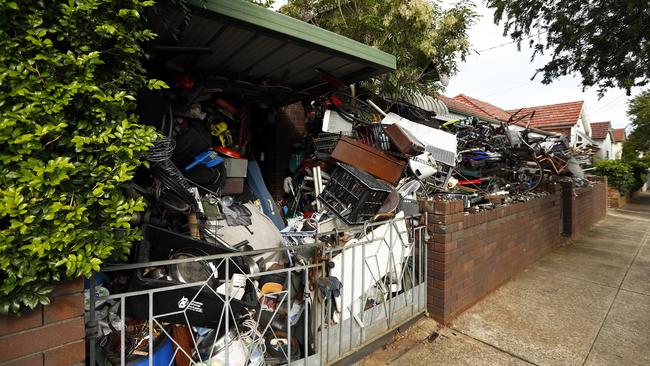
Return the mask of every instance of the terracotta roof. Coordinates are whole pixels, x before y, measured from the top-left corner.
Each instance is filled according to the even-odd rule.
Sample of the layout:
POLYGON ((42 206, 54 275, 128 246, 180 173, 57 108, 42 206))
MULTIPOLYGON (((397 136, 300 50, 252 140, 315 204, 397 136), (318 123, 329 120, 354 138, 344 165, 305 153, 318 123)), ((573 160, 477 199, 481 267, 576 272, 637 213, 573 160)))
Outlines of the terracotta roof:
POLYGON ((614 142, 622 142, 626 140, 626 133, 624 128, 620 128, 618 129, 613 129, 612 132, 614 138, 614 142))
POLYGON ((503 109, 486 102, 473 98, 463 94, 459 94, 453 98, 453 99, 463 103, 471 107, 472 109, 491 117, 491 118, 503 121, 508 121, 511 115, 512 114, 503 109))
POLYGON ((611 125, 610 121, 605 121, 607 122, 595 122, 590 124, 592 132, 591 131, 591 136, 594 140, 595 139, 601 140, 606 138, 608 133, 611 129, 611 125))
MULTIPOLYGON (((530 126, 533 127, 542 129, 548 127, 570 126, 576 124, 578 120, 583 107, 584 101, 574 101, 576 102, 571 102, 522 108, 521 112, 519 112, 519 115, 524 115, 535 110, 535 114, 530 126)), ((510 113, 515 113, 520 109, 506 111, 510 113)))
POLYGON ((466 114, 470 116, 481 117, 490 119, 494 118, 479 110, 469 105, 449 97, 440 94, 436 97, 445 104, 449 110, 457 112, 462 114, 466 114))

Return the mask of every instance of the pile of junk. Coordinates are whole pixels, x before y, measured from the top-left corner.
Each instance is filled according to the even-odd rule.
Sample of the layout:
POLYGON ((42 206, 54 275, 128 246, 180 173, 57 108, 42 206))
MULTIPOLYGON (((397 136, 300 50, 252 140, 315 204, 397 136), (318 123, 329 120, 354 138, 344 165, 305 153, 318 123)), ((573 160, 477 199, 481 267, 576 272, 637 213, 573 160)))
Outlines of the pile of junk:
POLYGON ((368 273, 386 286, 359 284, 342 274, 364 264, 350 258, 345 262, 337 249, 360 242, 370 235, 389 235, 389 241, 413 242, 408 230, 420 224, 418 200, 464 200, 467 210, 484 209, 545 194, 534 191, 550 178, 544 157, 569 172, 570 151, 562 139, 532 138, 527 127, 513 136, 507 124, 495 125, 472 118, 443 122, 435 119, 435 114, 404 101, 396 101, 344 89, 301 101, 305 119, 303 135, 291 143, 288 161, 277 161, 269 145, 286 143, 272 140, 276 110, 198 83, 189 75, 176 76, 171 88, 139 96, 139 113, 142 121, 154 121, 160 137, 143 157, 147 162, 137 171, 130 194, 146 199, 148 210, 132 218, 132 224, 141 228, 144 239, 134 247, 128 261, 109 263, 91 279, 93 291, 87 291, 87 311, 94 357, 99 365, 128 364, 132 365, 161 364, 249 365, 280 364, 310 356, 316 352, 315 334, 326 326, 352 317, 357 312, 412 287, 416 279, 394 275, 405 272, 413 253, 402 244, 376 255, 380 266, 368 273), (310 317, 314 300, 326 302, 321 325, 310 317), (399 220, 399 230, 392 238, 388 227, 399 220), (277 183, 269 181, 276 171, 284 172, 277 183), (282 189, 273 196, 268 188, 273 183, 282 189))
POLYGON ((317 351, 315 334, 407 290, 424 280, 422 269, 414 270, 413 229, 422 225, 416 195, 422 184, 433 185, 444 191, 454 165, 456 136, 398 116, 346 93, 331 93, 303 102, 306 119, 303 136, 292 143, 287 160, 280 162, 272 156, 273 145, 286 142, 271 140, 277 111, 233 94, 201 84, 186 74, 171 80, 169 89, 143 92, 138 98, 140 119, 155 125, 160 135, 148 152, 141 157, 147 162, 137 171, 130 188, 130 196, 147 201, 147 210, 134 216, 131 223, 141 229, 143 239, 134 246, 127 260, 108 261, 88 282, 86 293, 87 335, 95 365, 159 365, 242 365, 283 364, 314 355, 317 351), (281 172, 275 197, 269 191, 275 171, 281 172), (426 145, 415 138, 421 127, 430 135, 426 145), (365 281, 351 273, 361 266, 368 266, 365 281), (342 248, 354 248, 345 260, 342 248), (372 255, 374 264, 367 264, 365 256, 372 255))

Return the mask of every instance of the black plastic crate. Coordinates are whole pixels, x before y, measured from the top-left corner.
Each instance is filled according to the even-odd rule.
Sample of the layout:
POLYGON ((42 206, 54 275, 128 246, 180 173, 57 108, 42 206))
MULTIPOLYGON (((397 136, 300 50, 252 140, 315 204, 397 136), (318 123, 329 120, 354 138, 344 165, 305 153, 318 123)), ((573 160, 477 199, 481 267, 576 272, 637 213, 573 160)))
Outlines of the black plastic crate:
POLYGON ((358 140, 367 145, 383 151, 390 151, 393 145, 388 137, 384 131, 384 125, 378 123, 362 126, 358 128, 358 140))
POLYGON ((356 138, 358 134, 354 131, 348 133, 321 133, 316 137, 312 139, 314 147, 314 153, 318 159, 322 160, 326 160, 330 159, 331 154, 338 142, 341 136, 346 136, 356 138))
MULTIPOLYGON (((216 295, 213 291, 206 287, 201 290, 201 286, 197 286, 153 293, 153 315, 158 316, 157 321, 175 324, 186 324, 216 329, 220 326, 221 331, 225 331, 224 303, 225 295, 216 295)), ((191 248, 202 251, 210 255, 230 253, 235 251, 226 247, 197 240, 156 226, 146 225, 144 229, 144 239, 137 247, 137 261, 141 263, 155 261, 168 260, 171 252, 175 250, 191 248)), ((230 327, 235 326, 235 316, 247 308, 255 308, 259 306, 255 289, 251 282, 247 281, 244 295, 241 300, 229 298, 231 310, 230 327)), ((134 274, 129 291, 147 290, 182 284, 174 280, 148 278, 143 275, 144 269, 137 269, 134 274)), ((126 306, 127 315, 132 318, 141 319, 149 319, 149 301, 147 295, 127 297, 126 306)), ((230 276, 248 269, 242 257, 231 257, 229 265, 230 276)), ((218 278, 225 279, 225 261, 218 268, 218 278)))
POLYGON ((360 224, 373 218, 377 213, 392 190, 389 185, 375 178, 366 172, 355 167, 338 162, 338 166, 331 175, 330 180, 318 199, 348 224, 360 224))

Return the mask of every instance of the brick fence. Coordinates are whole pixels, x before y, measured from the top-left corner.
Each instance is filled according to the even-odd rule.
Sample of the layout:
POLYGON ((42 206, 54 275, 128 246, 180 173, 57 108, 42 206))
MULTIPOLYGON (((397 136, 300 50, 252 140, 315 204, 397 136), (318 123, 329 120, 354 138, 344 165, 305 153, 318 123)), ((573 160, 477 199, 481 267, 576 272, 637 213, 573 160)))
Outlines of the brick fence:
POLYGON ((608 186, 607 196, 608 204, 608 208, 621 208, 625 206, 630 201, 631 195, 623 195, 615 188, 611 186, 608 186))
POLYGON ((509 205, 478 213, 464 213, 461 201, 435 202, 429 214, 430 221, 428 226, 432 235, 429 242, 428 299, 428 310, 437 321, 446 322, 476 302, 547 252, 561 243, 563 239, 561 235, 561 194, 556 187, 555 192, 544 198, 509 205))
POLYGON ((85 363, 85 342, 83 291, 83 281, 79 279, 56 287, 51 295, 51 303, 47 306, 40 306, 19 318, 11 316, 0 316, 0 366, 40 366, 79 365, 85 363))
POLYGON ((604 219, 607 211, 607 204, 608 198, 606 178, 597 177, 594 182, 595 184, 590 187, 576 187, 570 182, 562 182, 563 200, 564 234, 571 237, 577 236, 587 230, 594 224, 604 219))
POLYGON ((571 236, 578 235, 605 216, 607 207, 607 181, 600 180, 590 187, 575 188, 572 183, 550 186, 551 193, 545 197, 476 213, 463 212, 462 201, 432 202, 423 202, 422 206, 429 212, 428 228, 430 235, 428 250, 428 308, 430 315, 440 322, 447 323, 454 317, 471 306, 571 236))
MULTIPOLYGON (((464 213, 462 201, 422 202, 423 209, 429 212, 428 267, 428 310, 436 320, 446 323, 564 241, 566 237, 578 235, 605 216, 607 207, 607 185, 604 179, 591 187, 577 188, 570 184, 552 185, 548 196, 475 213, 464 213)), ((0 317, 0 366, 37 365, 82 365, 85 359, 83 293, 83 281, 77 280, 58 286, 51 295, 51 305, 38 308, 20 318, 6 316, 0 317)))

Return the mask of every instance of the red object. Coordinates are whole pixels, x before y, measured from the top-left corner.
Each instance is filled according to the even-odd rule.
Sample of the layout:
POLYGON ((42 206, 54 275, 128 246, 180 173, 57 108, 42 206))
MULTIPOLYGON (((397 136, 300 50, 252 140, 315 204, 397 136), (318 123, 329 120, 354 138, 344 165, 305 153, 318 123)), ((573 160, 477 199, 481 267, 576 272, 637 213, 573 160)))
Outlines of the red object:
POLYGON ((326 102, 326 108, 330 109, 329 108, 332 104, 337 107, 340 107, 343 103, 338 97, 334 96, 330 96, 326 102))
POLYGON ((182 89, 187 90, 191 89, 193 86, 195 82, 191 75, 184 74, 182 75, 177 75, 176 78, 175 83, 176 81, 176 86, 182 89))
POLYGON ((317 69, 314 70, 320 74, 320 76, 321 80, 325 81, 339 90, 344 90, 348 89, 348 86, 341 80, 337 78, 333 75, 328 73, 323 70, 317 68, 317 69))
POLYGON ((217 98, 215 102, 217 106, 218 106, 228 111, 228 112, 232 114, 236 114, 240 111, 237 108, 230 103, 225 100, 221 98, 217 98))
POLYGON ((457 183, 461 185, 476 184, 481 184, 481 179, 472 179, 468 180, 462 180, 457 183))
POLYGON ((303 213, 303 217, 306 218, 311 218, 313 216, 313 212, 311 211, 304 211, 303 213))
POLYGON ((214 146, 214 150, 219 153, 226 156, 238 159, 242 158, 241 154, 231 149, 225 147, 219 146, 215 147, 214 146))

